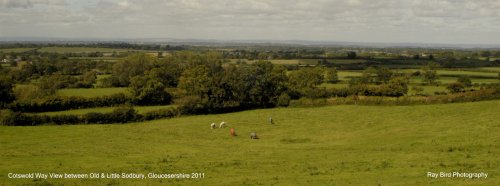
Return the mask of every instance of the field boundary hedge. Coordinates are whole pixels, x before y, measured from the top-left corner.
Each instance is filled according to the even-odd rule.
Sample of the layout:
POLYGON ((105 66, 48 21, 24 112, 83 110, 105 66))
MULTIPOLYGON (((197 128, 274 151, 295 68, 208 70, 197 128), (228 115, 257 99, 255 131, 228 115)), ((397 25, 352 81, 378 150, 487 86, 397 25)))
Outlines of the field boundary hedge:
POLYGON ((118 93, 112 95, 106 96, 102 96, 90 98, 72 96, 70 97, 53 97, 45 100, 29 101, 16 101, 7 105, 7 109, 18 112, 41 112, 60 111, 72 109, 78 109, 100 107, 104 107, 120 105, 131 102, 132 98, 122 93, 118 93))
MULTIPOLYGON (((0 125, 13 126, 33 126, 47 124, 53 124, 60 125, 67 124, 71 125, 76 124, 102 124, 121 123, 136 122, 159 119, 177 117, 183 115, 191 115, 185 112, 180 108, 174 107, 161 109, 140 114, 131 106, 121 106, 108 113, 99 113, 93 112, 82 115, 67 114, 55 115, 51 116, 47 115, 40 115, 23 113, 18 111, 13 111, 8 109, 0 111, 0 125)), ((289 107, 311 107, 335 105, 415 105, 438 104, 492 100, 500 99, 500 89, 485 89, 445 95, 428 96, 428 97, 423 96, 419 97, 413 96, 394 97, 372 96, 358 96, 336 97, 314 99, 312 98, 304 98, 290 101, 289 107)))
POLYGON ((115 109, 109 113, 101 113, 93 112, 82 115, 67 114, 55 115, 51 116, 47 115, 41 115, 29 114, 18 112, 14 112, 10 110, 3 110, 0 114, 0 125, 11 126, 34 126, 46 124, 52 124, 61 125, 65 124, 69 125, 80 124, 102 124, 123 123, 144 121, 158 119, 177 117, 181 114, 177 108, 166 108, 148 112, 141 114, 137 113, 137 111, 131 107, 125 106, 127 107, 120 107, 115 109))
POLYGON ((393 105, 397 106, 412 105, 441 104, 452 103, 466 102, 470 102, 488 100, 493 100, 500 99, 500 91, 496 89, 484 89, 480 90, 458 93, 445 95, 425 96, 418 96, 420 97, 412 96, 393 97, 379 96, 353 96, 341 97, 321 98, 317 99, 307 98, 303 98, 296 100, 291 100, 289 107, 312 107, 317 106, 340 105, 393 105))

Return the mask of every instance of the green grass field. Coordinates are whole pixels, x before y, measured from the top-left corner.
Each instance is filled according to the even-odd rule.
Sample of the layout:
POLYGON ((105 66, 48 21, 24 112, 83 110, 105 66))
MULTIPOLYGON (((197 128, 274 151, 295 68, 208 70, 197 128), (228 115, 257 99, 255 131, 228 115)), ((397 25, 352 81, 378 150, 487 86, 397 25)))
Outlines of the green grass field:
MULTIPOLYGON (((437 71, 439 75, 448 75, 446 76, 440 76, 438 80, 442 83, 446 84, 456 82, 457 78, 462 75, 466 75, 470 76, 472 83, 500 83, 500 79, 497 79, 499 73, 488 72, 466 71, 439 70, 437 71), (479 78, 474 78, 475 75, 479 78)), ((350 80, 353 77, 360 77, 363 71, 338 71, 339 80, 346 82, 350 80)), ((419 69, 405 69, 403 70, 398 70, 398 72, 403 73, 409 73, 417 71, 419 69)), ((411 83, 421 83, 421 77, 414 77, 411 79, 411 83)))
MULTIPOLYGON (((418 84, 413 84, 408 86, 408 95, 413 95, 417 93, 412 89, 413 86, 417 86, 422 88, 425 89, 421 92, 424 94, 429 95, 434 95, 435 92, 449 92, 446 88, 445 86, 435 86, 425 85, 421 85, 417 83, 418 84)), ((339 88, 343 88, 348 87, 348 84, 340 83, 334 84, 328 83, 324 83, 319 86, 319 87, 334 88, 338 89, 339 88)), ((368 85, 371 86, 378 86, 376 85, 368 85)))
POLYGON ((481 71, 494 72, 498 72, 496 73, 500 72, 500 67, 479 67, 481 68, 477 68, 477 70, 481 71))
POLYGON ((463 75, 470 76, 476 76, 488 78, 496 78, 498 77, 498 73, 484 72, 465 71, 464 71, 446 70, 439 70, 436 72, 440 75, 448 75, 459 76, 463 75))
POLYGON ((360 77, 362 75, 362 71, 338 71, 337 73, 339 80, 345 81, 349 81, 352 77, 360 77))
POLYGON ((335 64, 348 64, 359 63, 363 63, 367 61, 363 59, 332 59, 334 60, 329 60, 329 62, 333 62, 335 64))
POLYGON ((16 53, 24 52, 29 51, 35 49, 33 48, 2 48, 1 50, 0 48, 0 52, 7 53, 13 52, 16 53))
MULTIPOLYGON (((492 79, 476 78, 470 78, 472 83, 477 83, 481 84, 482 83, 500 83, 500 80, 491 78, 492 79)), ((451 77, 441 76, 437 81, 441 82, 439 83, 447 84, 451 83, 456 82, 458 78, 456 77, 451 77)), ((422 83, 422 77, 414 77, 410 79, 411 83, 422 83)))
MULTIPOLYGON (((49 112, 44 112, 38 113, 36 114, 53 115, 83 115, 91 112, 106 113, 112 112, 116 107, 100 107, 98 108, 78 109, 61 111, 49 112)), ((135 106, 133 107, 138 113, 143 114, 147 112, 153 111, 166 108, 172 107, 172 105, 162 105, 158 106, 135 106)))
POLYGON ((114 52, 118 52, 137 51, 135 50, 122 49, 106 48, 100 48, 82 47, 44 47, 40 49, 37 51, 42 52, 47 52, 66 53, 83 53, 98 52, 109 53, 114 52))
POLYGON ((500 179, 500 139, 499 120, 500 100, 492 101, 452 104, 408 106, 364 106, 348 105, 311 108, 280 108, 255 110, 226 114, 193 116, 128 124, 19 127, 0 127, 0 185, 48 185, 52 184, 81 185, 299 185, 500 185, 500 179), (45 180, 23 179, 7 179, 7 173, 20 173, 40 172, 71 173, 185 173, 200 172, 206 174, 204 179, 51 179, 45 180), (449 178, 430 178, 425 175, 429 172, 488 172, 488 179, 449 178), (225 121, 236 130, 238 137, 230 137, 228 128, 211 130, 209 123, 225 121), (255 140, 248 139, 251 131, 256 131, 261 139, 255 140), (271 125, 266 122, 269 115, 274 118, 275 124, 271 125))
POLYGON ((75 88, 59 89, 57 92, 58 95, 63 96, 72 96, 93 97, 109 95, 110 95, 118 93, 123 93, 127 94, 129 93, 126 87, 115 87, 113 88, 91 88, 87 89, 81 88, 75 88))

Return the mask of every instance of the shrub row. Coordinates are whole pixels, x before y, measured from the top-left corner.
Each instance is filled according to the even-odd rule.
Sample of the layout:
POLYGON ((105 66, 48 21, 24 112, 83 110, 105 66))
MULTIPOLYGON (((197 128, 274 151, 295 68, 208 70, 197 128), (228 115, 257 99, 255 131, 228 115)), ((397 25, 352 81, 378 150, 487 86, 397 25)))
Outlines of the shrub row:
POLYGON ((429 104, 439 104, 446 103, 467 102, 500 99, 500 91, 497 89, 484 89, 474 91, 451 94, 446 95, 424 96, 419 97, 415 96, 394 97, 374 96, 352 96, 342 97, 320 98, 315 99, 311 98, 302 98, 297 100, 293 100, 289 103, 291 107, 304 107, 315 106, 338 105, 352 104, 369 105, 406 105, 429 104))
POLYGON ((40 112, 59 111, 73 109, 89 108, 98 107, 105 107, 119 105, 124 104, 130 102, 131 98, 122 93, 112 95, 108 96, 103 96, 90 98, 78 97, 54 97, 40 101, 16 101, 8 105, 7 108, 13 111, 20 112, 40 112))
POLYGON ((133 108, 128 106, 126 107, 119 107, 109 113, 88 113, 84 115, 52 115, 54 116, 29 114, 18 112, 14 112, 10 110, 2 110, 0 114, 0 125, 13 126, 33 126, 45 124, 55 124, 59 125, 66 124, 99 124, 122 123, 150 120, 175 117, 179 115, 179 111, 175 108, 159 109, 161 110, 152 111, 142 114, 138 114, 133 108))
POLYGON ((357 95, 362 96, 377 96, 398 97, 402 96, 407 93, 405 90, 397 87, 392 87, 388 85, 383 85, 375 87, 371 87, 366 85, 354 85, 354 86, 339 88, 332 88, 328 89, 324 88, 311 89, 300 92, 290 92, 291 97, 296 99, 305 97, 308 98, 318 98, 341 97, 345 97, 357 95))

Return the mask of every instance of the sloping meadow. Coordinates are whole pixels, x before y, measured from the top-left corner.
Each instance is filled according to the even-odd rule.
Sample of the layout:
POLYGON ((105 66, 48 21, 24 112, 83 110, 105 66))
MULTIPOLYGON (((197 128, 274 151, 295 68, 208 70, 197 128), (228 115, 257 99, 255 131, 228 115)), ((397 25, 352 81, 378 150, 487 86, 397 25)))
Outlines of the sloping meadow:
POLYGON ((376 185, 418 185, 437 184, 456 185, 469 184, 498 185, 500 181, 498 177, 499 155, 500 100, 466 103, 407 106, 366 106, 346 105, 310 108, 286 108, 264 109, 225 114, 191 116, 122 125, 78 125, 19 127, 0 127, 0 176, 0 185, 39 184, 61 184, 98 185, 115 184, 126 185, 149 184, 216 185, 329 185, 333 184, 376 185), (193 173, 204 173, 204 178, 194 179, 122 179, 118 178, 90 179, 7 179, 8 173, 34 173, 131 173, 138 174, 193 173), (488 178, 475 179, 463 178, 428 178, 427 172, 488 172, 488 178), (219 123, 223 121, 227 122, 227 128, 210 129, 210 123, 219 123), (250 132, 255 132, 260 139, 250 139, 250 132), (234 128, 237 136, 230 136, 229 128, 234 128), (274 124, 269 124, 268 117, 273 117, 274 124))

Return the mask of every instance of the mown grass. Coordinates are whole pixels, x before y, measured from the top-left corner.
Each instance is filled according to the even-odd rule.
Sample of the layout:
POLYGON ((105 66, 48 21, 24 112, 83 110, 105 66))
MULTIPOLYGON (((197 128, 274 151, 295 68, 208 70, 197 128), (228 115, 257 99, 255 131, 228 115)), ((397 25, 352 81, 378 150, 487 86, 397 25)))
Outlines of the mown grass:
POLYGON ((193 116, 129 124, 19 127, 0 127, 0 185, 40 184, 91 185, 258 185, 479 185, 499 185, 500 163, 500 122, 500 100, 479 102, 436 105, 402 106, 365 106, 347 105, 316 108, 282 108, 255 110, 226 114, 193 116), (142 180, 126 179, 72 179, 39 181, 31 179, 7 179, 8 172, 25 173, 31 172, 82 173, 100 172, 133 173, 182 173, 205 172, 205 179, 146 179, 142 180), (438 172, 442 171, 479 172, 488 172, 488 179, 444 178, 435 179, 426 177, 427 171, 438 172), (236 130, 238 137, 230 137, 228 128, 211 130, 209 123, 225 121, 236 130), (257 132, 260 138, 252 141, 249 137, 249 132, 257 132), (269 116, 273 117, 275 124, 271 125, 266 122, 269 116))
POLYGON ((89 97, 93 97, 110 95, 118 93, 122 93, 129 94, 129 93, 125 87, 116 87, 112 88, 91 88, 87 89, 81 88, 74 88, 60 89, 57 91, 57 95, 64 96, 74 96, 89 97))

